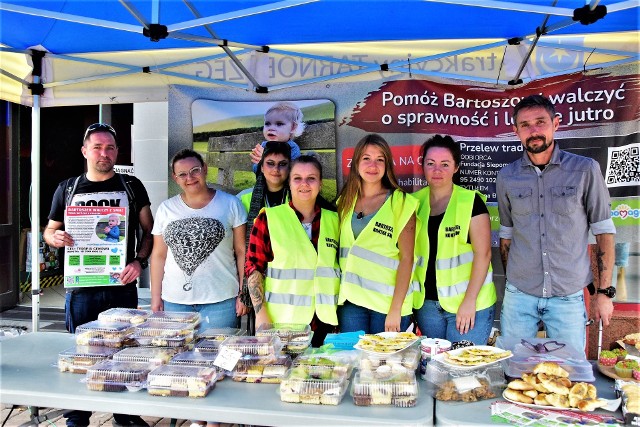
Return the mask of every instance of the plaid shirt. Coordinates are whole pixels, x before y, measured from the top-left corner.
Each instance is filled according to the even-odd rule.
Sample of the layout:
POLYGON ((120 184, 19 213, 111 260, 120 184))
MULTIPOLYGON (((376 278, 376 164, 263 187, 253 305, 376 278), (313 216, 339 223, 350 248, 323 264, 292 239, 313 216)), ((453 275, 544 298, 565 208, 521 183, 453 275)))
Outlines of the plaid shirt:
MULTIPOLYGON (((267 220, 266 212, 263 209, 256 218, 252 228, 246 256, 245 269, 245 277, 247 277, 257 270, 265 275, 267 268, 267 264, 273 260, 273 254, 267 220)), ((312 237, 311 241, 316 251, 319 236, 321 212, 320 206, 316 203, 314 210, 314 217, 312 223, 312 237)), ((290 201, 289 205, 294 211, 301 222, 303 218, 302 214, 296 210, 290 201)))

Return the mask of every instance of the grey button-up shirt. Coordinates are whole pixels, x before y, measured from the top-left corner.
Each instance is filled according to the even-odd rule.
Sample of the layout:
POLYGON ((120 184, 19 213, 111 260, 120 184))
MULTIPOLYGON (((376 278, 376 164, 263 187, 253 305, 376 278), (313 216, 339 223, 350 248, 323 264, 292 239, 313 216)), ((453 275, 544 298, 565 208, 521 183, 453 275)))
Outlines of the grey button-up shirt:
POLYGON ((610 197, 598 164, 595 160, 560 150, 556 141, 550 162, 542 171, 532 163, 525 151, 523 157, 504 167, 497 176, 497 196, 500 220, 500 238, 511 240, 506 273, 507 280, 524 293, 541 297, 563 296, 577 292, 593 280, 587 251, 589 228, 594 235, 609 233, 615 234, 615 227, 611 219, 610 197))

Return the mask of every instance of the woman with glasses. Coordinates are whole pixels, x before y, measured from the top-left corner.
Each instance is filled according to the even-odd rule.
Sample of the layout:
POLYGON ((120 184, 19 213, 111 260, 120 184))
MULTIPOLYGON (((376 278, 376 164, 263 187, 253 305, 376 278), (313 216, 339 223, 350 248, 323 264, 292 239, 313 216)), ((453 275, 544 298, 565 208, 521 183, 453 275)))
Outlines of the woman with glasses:
POLYGON ((173 179, 181 187, 181 193, 163 202, 158 208, 153 229, 154 247, 151 256, 151 305, 153 312, 163 310, 168 311, 199 312, 201 316, 200 329, 238 326, 238 316, 246 315, 247 309, 238 296, 243 277, 245 242, 246 212, 237 198, 224 192, 208 187, 206 182, 207 168, 201 155, 189 148, 176 153, 171 162, 173 179))
POLYGON ((493 324, 496 292, 492 278, 490 220, 483 194, 454 185, 454 175, 458 172, 461 158, 460 146, 449 136, 436 135, 424 143, 421 149, 424 173, 428 186, 413 194, 420 202, 418 217, 420 226, 416 235, 416 253, 418 260, 414 276, 421 284, 421 294, 416 294, 415 308, 419 308, 415 314, 418 326, 423 334, 429 337, 446 339, 452 342, 467 340, 477 345, 486 345, 493 324))

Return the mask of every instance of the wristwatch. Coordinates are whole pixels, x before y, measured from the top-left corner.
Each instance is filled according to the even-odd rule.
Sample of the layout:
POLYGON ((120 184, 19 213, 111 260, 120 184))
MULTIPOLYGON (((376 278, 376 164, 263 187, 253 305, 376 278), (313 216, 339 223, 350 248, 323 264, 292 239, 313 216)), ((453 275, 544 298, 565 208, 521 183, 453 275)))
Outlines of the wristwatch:
POLYGON ((138 261, 142 269, 146 269, 148 266, 148 260, 145 258, 140 257, 136 257, 135 256, 134 261, 138 261))
POLYGON ((610 298, 614 298, 616 294, 616 288, 612 286, 609 286, 609 287, 602 289, 598 289, 597 292, 599 294, 603 294, 610 298))

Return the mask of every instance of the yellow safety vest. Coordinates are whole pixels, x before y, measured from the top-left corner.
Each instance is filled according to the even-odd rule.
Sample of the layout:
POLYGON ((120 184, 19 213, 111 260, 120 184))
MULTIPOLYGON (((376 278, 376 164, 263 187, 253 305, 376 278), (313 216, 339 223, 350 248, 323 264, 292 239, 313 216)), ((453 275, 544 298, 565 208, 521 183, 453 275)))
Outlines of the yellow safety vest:
MULTIPOLYGON (((399 236, 418 206, 418 201, 412 196, 396 190, 386 201, 355 240, 351 224, 351 219, 354 207, 349 210, 342 221, 340 232, 340 265, 342 277, 338 304, 343 304, 347 300, 356 305, 384 314, 388 313, 392 302, 400 256, 398 245, 399 236)), ((402 305, 401 316, 412 314, 413 294, 420 291, 418 283, 412 280, 402 305)))
MULTIPOLYGON (((456 313, 465 295, 472 269, 472 264, 474 256, 472 246, 468 241, 468 236, 473 206, 476 192, 454 185, 452 194, 438 231, 438 241, 436 259, 436 283, 438 294, 438 300, 442 308, 451 313, 456 313)), ((415 252, 418 259, 413 278, 421 283, 421 293, 415 295, 414 307, 418 308, 423 305, 425 296, 424 286, 429 250, 428 223, 430 210, 429 195, 431 190, 428 186, 412 194, 421 202, 417 213, 419 226, 416 235, 416 243, 415 252)), ((481 310, 492 306, 497 300, 495 287, 493 282, 492 267, 490 262, 487 275, 476 300, 476 310, 481 310)), ((478 192, 482 198, 486 201, 486 196, 478 192)))
POLYGON ((274 258, 268 265, 265 280, 265 307, 273 323, 292 323, 307 324, 311 322, 314 312, 322 322, 337 326, 337 299, 340 282, 340 272, 337 259, 339 224, 337 213, 321 209, 320 230, 317 253, 294 211, 287 203, 279 206, 265 209, 274 258))

